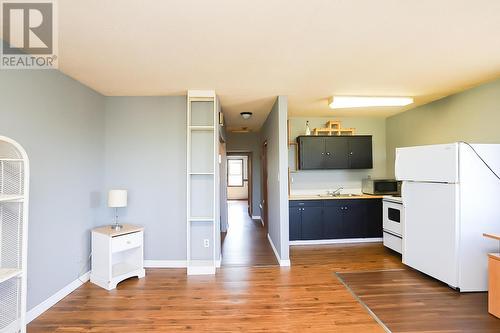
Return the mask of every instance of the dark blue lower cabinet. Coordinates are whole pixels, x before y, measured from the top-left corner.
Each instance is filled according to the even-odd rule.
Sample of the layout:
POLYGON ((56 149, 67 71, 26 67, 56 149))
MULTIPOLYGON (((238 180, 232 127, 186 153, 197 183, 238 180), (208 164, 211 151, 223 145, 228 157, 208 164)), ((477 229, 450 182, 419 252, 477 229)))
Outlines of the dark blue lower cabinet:
POLYGON ((367 213, 365 217, 366 220, 367 232, 366 238, 379 238, 383 237, 383 227, 382 200, 371 200, 366 204, 367 213))
POLYGON ((300 227, 301 229, 301 207, 295 207, 291 206, 290 208, 289 206, 289 239, 292 240, 300 240, 301 238, 300 227))
POLYGON ((382 237, 382 201, 379 199, 335 199, 337 200, 308 201, 290 201, 289 214, 289 230, 290 240, 309 240, 332 239, 365 238, 382 237))
POLYGON ((342 222, 343 218, 343 214, 342 205, 330 205, 324 207, 324 227, 325 233, 323 239, 339 239, 343 238, 342 222))
POLYGON ((301 240, 313 240, 320 239, 324 236, 323 223, 323 207, 303 207, 302 210, 301 233, 301 240))
POLYGON ((367 234, 366 231, 366 220, 365 218, 367 210, 366 209, 366 204, 365 200, 359 199, 355 199, 343 205, 343 219, 342 224, 343 238, 365 238, 367 234))

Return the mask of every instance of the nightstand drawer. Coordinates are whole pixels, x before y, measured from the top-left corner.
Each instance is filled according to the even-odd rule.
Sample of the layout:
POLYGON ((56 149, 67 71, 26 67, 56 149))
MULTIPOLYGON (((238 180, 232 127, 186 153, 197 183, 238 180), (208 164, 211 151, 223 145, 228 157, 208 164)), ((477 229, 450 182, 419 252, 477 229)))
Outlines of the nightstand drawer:
POLYGON ((138 232, 117 236, 113 237, 111 242, 112 252, 117 252, 122 251, 141 246, 143 237, 143 232, 141 231, 142 232, 138 232))

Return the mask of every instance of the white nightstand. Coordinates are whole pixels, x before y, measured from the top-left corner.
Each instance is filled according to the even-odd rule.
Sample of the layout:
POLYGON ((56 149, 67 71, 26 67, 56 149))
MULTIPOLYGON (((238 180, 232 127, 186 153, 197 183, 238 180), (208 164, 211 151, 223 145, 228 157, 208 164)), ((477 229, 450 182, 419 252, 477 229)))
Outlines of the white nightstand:
POLYGON ((122 229, 118 230, 114 230, 109 226, 100 227, 92 230, 92 269, 90 279, 91 282, 105 289, 110 290, 115 289, 118 283, 128 278, 136 276, 139 278, 145 277, 145 273, 143 261, 143 234, 144 228, 128 224, 124 224, 122 229))

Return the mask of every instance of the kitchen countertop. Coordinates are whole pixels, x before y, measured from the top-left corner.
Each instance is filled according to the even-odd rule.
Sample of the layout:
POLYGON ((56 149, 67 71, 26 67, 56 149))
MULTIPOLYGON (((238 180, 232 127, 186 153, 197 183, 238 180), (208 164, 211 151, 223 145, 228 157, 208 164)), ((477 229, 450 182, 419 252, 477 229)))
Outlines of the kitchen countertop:
POLYGON ((306 194, 299 194, 295 195, 291 195, 289 196, 289 200, 330 200, 353 199, 381 199, 385 196, 379 195, 357 194, 352 196, 346 195, 333 196, 306 194))

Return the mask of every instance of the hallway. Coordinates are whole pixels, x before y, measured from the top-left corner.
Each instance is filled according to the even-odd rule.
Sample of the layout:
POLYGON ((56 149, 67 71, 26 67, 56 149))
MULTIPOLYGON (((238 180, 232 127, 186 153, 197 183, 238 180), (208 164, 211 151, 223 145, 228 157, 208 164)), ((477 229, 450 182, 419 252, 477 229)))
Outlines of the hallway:
POLYGON ((267 234, 260 221, 252 220, 247 213, 247 201, 240 201, 232 200, 228 202, 228 212, 229 228, 227 233, 223 239, 222 248, 222 266, 262 266, 279 265, 267 238, 267 234))

